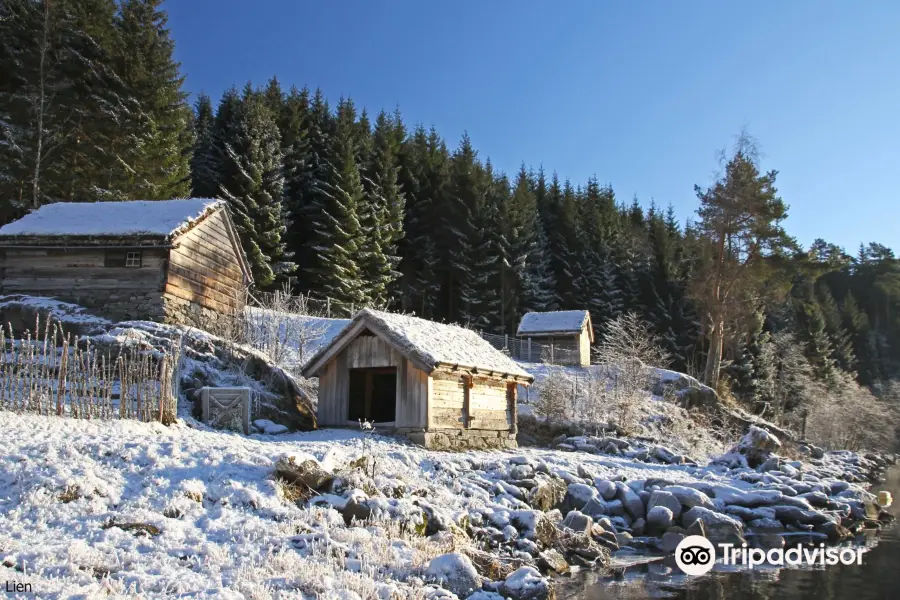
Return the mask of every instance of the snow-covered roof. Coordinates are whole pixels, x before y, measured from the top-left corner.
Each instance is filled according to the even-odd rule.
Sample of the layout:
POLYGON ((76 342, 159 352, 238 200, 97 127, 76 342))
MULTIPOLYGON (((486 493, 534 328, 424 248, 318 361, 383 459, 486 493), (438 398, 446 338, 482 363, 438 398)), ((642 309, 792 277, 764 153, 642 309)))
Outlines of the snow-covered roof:
POLYGON ((505 375, 529 382, 534 378, 508 356, 497 350, 475 332, 458 326, 439 323, 411 316, 384 312, 371 309, 362 309, 354 318, 330 343, 320 349, 306 364, 303 369, 304 376, 314 376, 329 360, 366 329, 382 337, 419 368, 429 373, 440 367, 458 367, 488 374, 505 375))
POLYGON ((584 326, 589 323, 590 317, 589 310, 566 310, 564 311, 536 312, 526 313, 522 318, 517 331, 517 335, 560 333, 580 333, 584 326))
POLYGON ((44 205, 20 219, 0 228, 0 238, 23 237, 57 237, 64 236, 87 237, 115 237, 128 236, 171 237, 225 204, 221 200, 191 198, 187 199, 152 201, 86 202, 61 202, 44 205))

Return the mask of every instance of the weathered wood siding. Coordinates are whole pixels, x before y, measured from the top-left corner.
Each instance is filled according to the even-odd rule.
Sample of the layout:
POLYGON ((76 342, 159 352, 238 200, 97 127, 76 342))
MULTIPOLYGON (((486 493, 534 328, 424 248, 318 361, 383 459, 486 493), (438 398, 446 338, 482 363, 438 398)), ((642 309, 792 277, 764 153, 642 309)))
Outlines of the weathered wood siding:
POLYGON ((465 394, 464 381, 461 376, 435 372, 432 376, 432 392, 429 399, 429 413, 428 428, 433 429, 440 429, 445 428, 462 429, 463 425, 465 394))
POLYGON ((579 337, 580 366, 586 366, 590 365, 590 353, 591 349, 590 344, 590 333, 586 327, 582 331, 579 337))
POLYGON ((138 291, 159 291, 163 280, 163 267, 166 250, 142 249, 142 265, 138 267, 105 267, 106 250, 76 249, 67 251, 62 249, 0 249, 0 268, 2 272, 2 292, 8 294, 19 293, 60 297, 64 295, 75 295, 100 289, 107 293, 138 291))
POLYGON ((429 405, 430 411, 429 428, 434 429, 468 429, 491 430, 509 430, 512 423, 512 416, 509 410, 506 381, 475 377, 468 391, 468 416, 466 412, 466 396, 465 379, 461 376, 438 372, 433 374, 433 389, 429 405))
POLYGON ((320 426, 346 426, 349 407, 349 379, 347 369, 347 354, 343 352, 337 355, 334 360, 330 361, 319 375, 319 383, 317 413, 317 421, 320 426))
POLYGON ((107 266, 107 252, 119 255, 130 250, 80 249, 7 249, 0 249, 0 294, 23 294, 52 297, 84 306, 113 319, 142 319, 163 317, 162 290, 164 283, 166 249, 141 248, 141 267, 107 266))
POLYGON ((398 377, 395 427, 425 428, 426 424, 428 378, 426 374, 413 366, 387 342, 374 335, 360 335, 330 361, 320 374, 317 416, 321 426, 344 426, 348 424, 349 401, 349 369, 362 368, 396 367, 398 377))
POLYGON ((230 313, 242 308, 243 292, 246 285, 240 265, 240 257, 230 238, 226 218, 221 210, 208 217, 191 230, 176 239, 176 246, 170 251, 165 293, 178 299, 194 302, 205 308, 221 313, 230 313))
POLYGON ((431 385, 431 380, 427 374, 416 367, 404 358, 401 362, 398 369, 398 394, 396 416, 396 428, 426 429, 428 425, 428 401, 431 385))

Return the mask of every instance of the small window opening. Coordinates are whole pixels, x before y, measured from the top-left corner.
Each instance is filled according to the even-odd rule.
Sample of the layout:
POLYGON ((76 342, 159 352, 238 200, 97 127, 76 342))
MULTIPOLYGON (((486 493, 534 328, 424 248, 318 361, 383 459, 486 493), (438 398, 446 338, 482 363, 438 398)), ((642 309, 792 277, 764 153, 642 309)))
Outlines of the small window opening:
POLYGON ((142 263, 142 255, 140 251, 136 252, 128 252, 126 256, 125 266, 128 268, 140 268, 142 263))

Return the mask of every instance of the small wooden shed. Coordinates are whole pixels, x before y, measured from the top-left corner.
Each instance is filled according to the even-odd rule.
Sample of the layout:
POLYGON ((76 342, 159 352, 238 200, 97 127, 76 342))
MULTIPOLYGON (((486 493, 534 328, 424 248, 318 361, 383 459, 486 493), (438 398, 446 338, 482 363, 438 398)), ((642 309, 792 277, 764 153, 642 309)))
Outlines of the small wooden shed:
MULTIPOLYGON (((531 339, 538 343, 542 351, 549 347, 555 353, 553 362, 557 364, 568 364, 584 366, 590 365, 590 348, 594 341, 594 337, 590 314, 588 310, 568 310, 564 311, 531 312, 524 314, 517 331, 517 337, 531 339)), ((537 360, 542 359, 538 353, 537 360)), ((534 356, 527 359, 534 360, 534 356)))
POLYGON ((252 282, 249 266, 225 203, 208 199, 178 199, 163 201, 137 201, 48 204, 11 223, 0 228, 0 293, 51 297, 85 306, 100 315, 114 320, 147 319, 209 327, 221 317, 242 309, 246 288, 252 282))
POLYGON ((453 448, 516 447, 517 419, 517 386, 530 384, 534 379, 506 355, 495 349, 475 332, 456 326, 437 323, 409 316, 364 309, 330 342, 309 359, 303 369, 304 377, 319 377, 317 417, 319 426, 359 427, 360 420, 373 421, 379 431, 389 430, 406 435, 415 442, 434 449, 453 448))

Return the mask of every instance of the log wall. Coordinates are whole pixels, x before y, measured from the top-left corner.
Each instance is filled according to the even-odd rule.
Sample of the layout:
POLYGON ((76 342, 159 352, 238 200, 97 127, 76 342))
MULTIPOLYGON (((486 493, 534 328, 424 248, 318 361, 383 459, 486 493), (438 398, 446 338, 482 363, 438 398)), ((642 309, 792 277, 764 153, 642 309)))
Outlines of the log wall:
POLYGON ((114 320, 160 318, 164 316, 164 307, 160 292, 164 286, 166 249, 145 248, 141 250, 141 267, 109 266, 108 253, 122 254, 128 250, 77 249, 0 249, 0 294, 21 294, 52 297, 84 306, 114 320))
POLYGON ((242 309, 246 284, 240 265, 240 258, 229 236, 228 224, 222 210, 208 217, 191 230, 176 239, 175 247, 170 250, 165 290, 166 317, 167 321, 207 327, 223 315, 230 315, 242 309))

